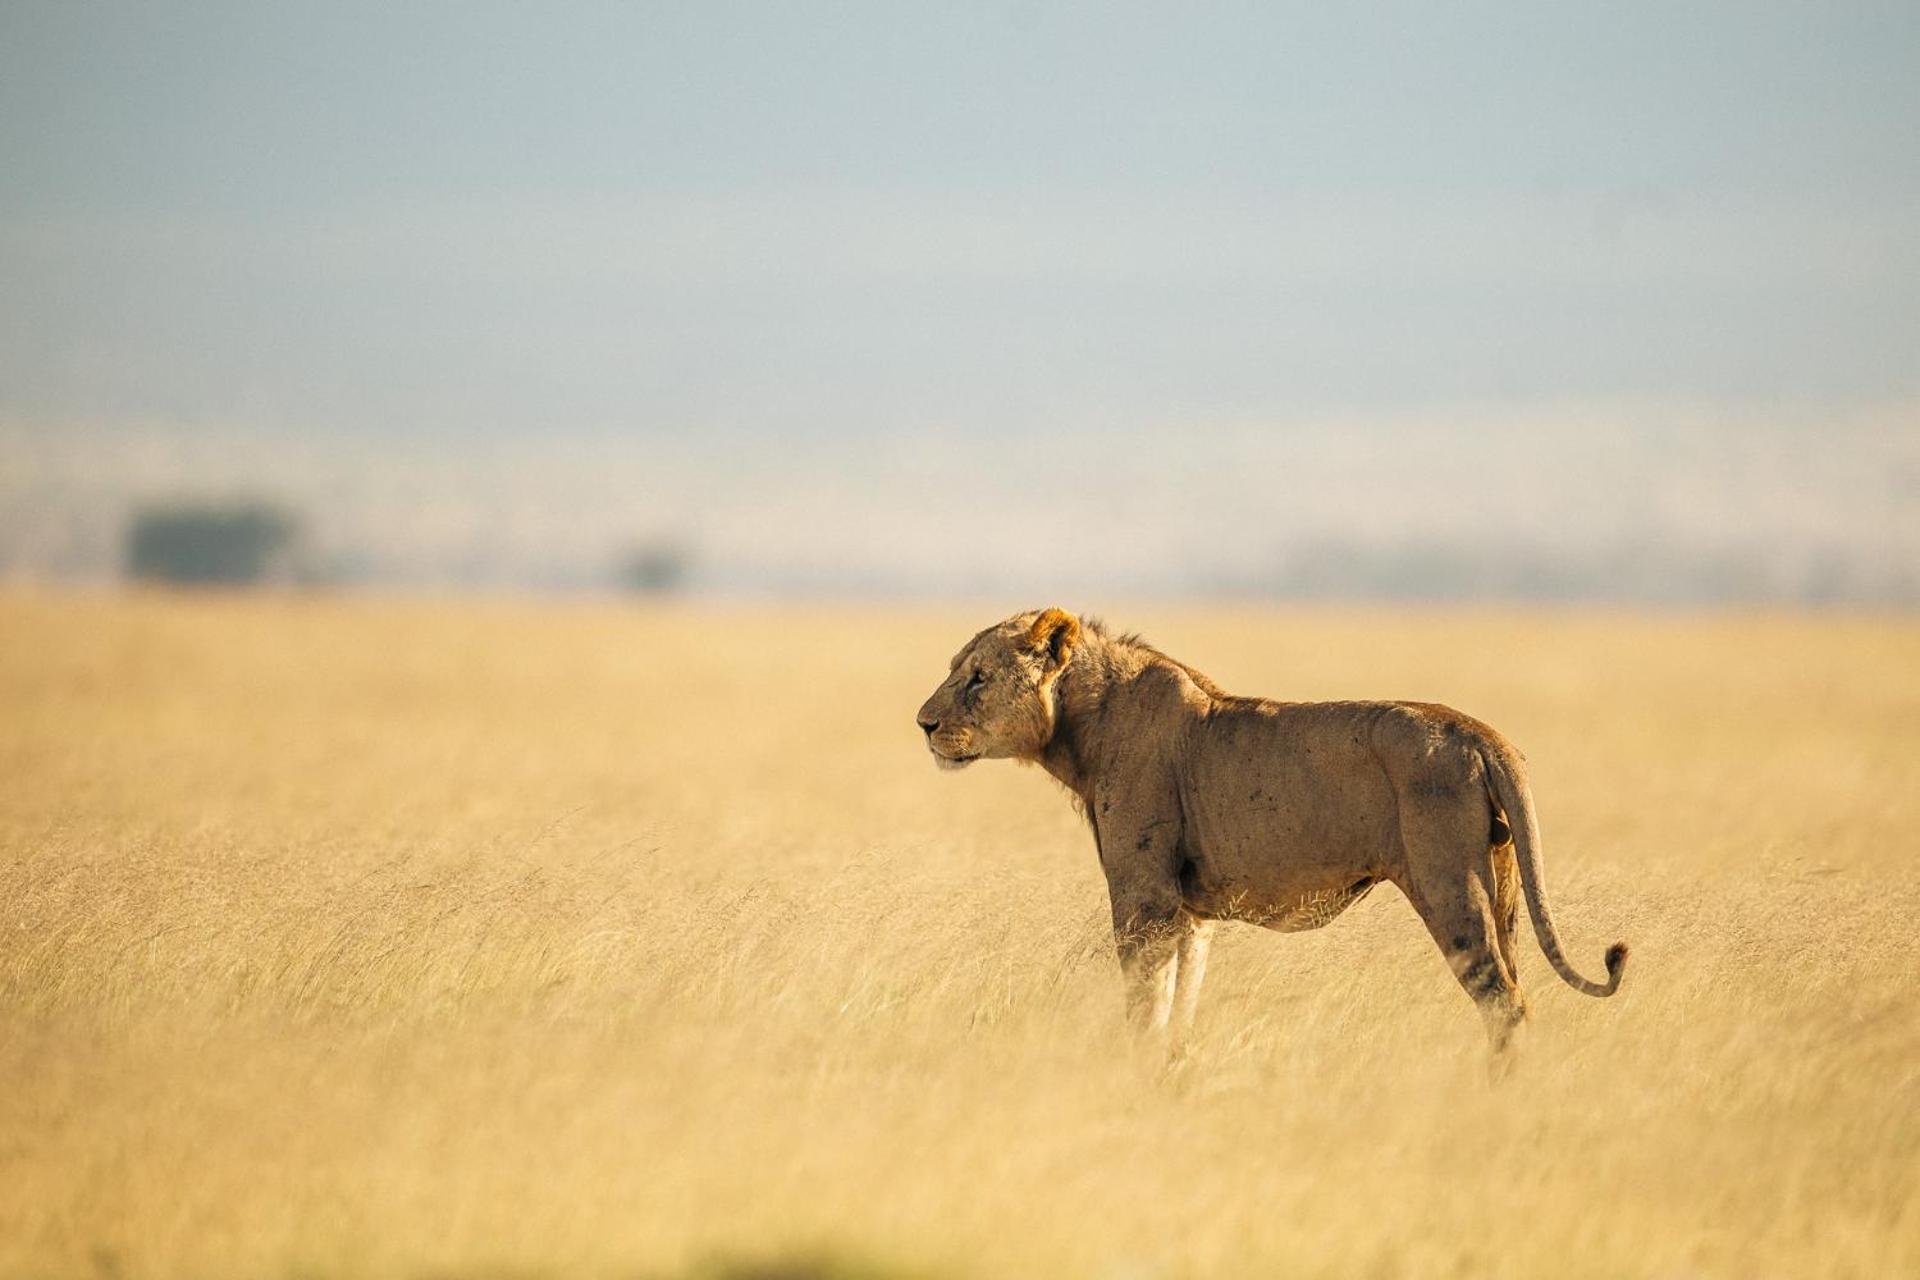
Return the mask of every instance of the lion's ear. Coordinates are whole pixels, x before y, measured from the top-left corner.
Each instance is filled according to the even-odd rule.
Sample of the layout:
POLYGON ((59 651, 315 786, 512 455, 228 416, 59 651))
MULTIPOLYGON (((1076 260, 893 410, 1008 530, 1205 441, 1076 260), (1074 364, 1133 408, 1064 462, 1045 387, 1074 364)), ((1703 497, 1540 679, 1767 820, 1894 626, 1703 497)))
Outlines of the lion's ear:
POLYGON ((1027 633, 1027 647, 1042 655, 1049 670, 1057 669, 1065 665, 1080 637, 1081 625, 1076 617, 1058 608, 1048 608, 1039 614, 1027 633))

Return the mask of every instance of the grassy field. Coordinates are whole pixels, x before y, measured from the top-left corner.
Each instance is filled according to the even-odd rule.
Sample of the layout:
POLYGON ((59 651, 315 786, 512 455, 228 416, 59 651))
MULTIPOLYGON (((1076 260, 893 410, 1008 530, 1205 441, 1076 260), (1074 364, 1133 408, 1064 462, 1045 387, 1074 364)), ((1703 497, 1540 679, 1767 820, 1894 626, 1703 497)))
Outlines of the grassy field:
POLYGON ((1788 617, 1131 608, 1113 616, 1236 690, 1286 697, 1410 697, 1451 702, 1501 727, 1529 753, 1546 837, 1547 882, 1570 954, 1589 972, 1616 936, 1636 950, 1624 993, 1600 1002, 1561 987, 1528 937, 1521 972, 1537 1014, 1514 1081, 1489 1089, 1479 1021, 1401 896, 1380 891, 1318 934, 1221 931, 1191 1057, 1171 1073, 1124 1037, 1100 874, 1086 829, 1044 774, 1008 765, 937 774, 911 717, 963 639, 1006 607, 813 609, 14 595, 0 609, 0 1275, 62 1277, 458 1277, 899 1274, 938 1276, 1883 1276, 1920 1274, 1920 886, 1920 621, 1788 617))

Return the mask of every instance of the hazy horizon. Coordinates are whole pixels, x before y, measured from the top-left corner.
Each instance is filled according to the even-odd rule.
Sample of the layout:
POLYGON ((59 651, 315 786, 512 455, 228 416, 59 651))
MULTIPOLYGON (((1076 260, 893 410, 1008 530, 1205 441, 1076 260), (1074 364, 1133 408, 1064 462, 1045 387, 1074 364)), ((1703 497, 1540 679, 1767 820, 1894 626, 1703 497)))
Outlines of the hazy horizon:
POLYGON ((110 577, 130 511, 174 496, 262 495, 294 506, 338 577, 371 584, 591 586, 634 541, 684 542, 698 591, 1036 590, 1908 601, 1920 596, 1920 148, 1920 13, 1907 6, 1613 6, 1604 11, 1232 8, 592 6, 539 15, 510 7, 13 7, 0 17, 0 571, 14 577, 110 577))

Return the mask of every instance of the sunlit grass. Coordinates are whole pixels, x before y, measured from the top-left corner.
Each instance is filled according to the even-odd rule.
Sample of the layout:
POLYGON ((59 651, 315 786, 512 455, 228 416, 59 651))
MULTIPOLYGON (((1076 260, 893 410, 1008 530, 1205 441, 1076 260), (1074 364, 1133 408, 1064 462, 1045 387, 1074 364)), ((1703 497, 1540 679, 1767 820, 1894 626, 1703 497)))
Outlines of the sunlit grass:
POLYGON ((1139 609, 1115 615, 1236 690, 1293 697, 1402 696, 1451 701, 1505 729, 1528 753, 1546 832, 1548 885, 1572 956, 1592 971, 1607 940, 1629 938, 1637 956, 1622 996, 1597 1002, 1561 988, 1529 941, 1521 972, 1537 1012, 1517 1079, 1490 1092, 1478 1021, 1403 899, 1384 891, 1316 935, 1222 932, 1191 1058, 1171 1073, 1122 1035, 1099 870, 1086 830, 1044 774, 1002 765, 942 776, 926 762, 911 715, 961 639, 1019 601, 973 609, 769 609, 16 596, 0 604, 0 1274, 44 1276, 1284 1275, 1893 1275, 1920 1271, 1920 1009, 1913 991, 1920 758, 1920 623, 1867 619, 1139 609))

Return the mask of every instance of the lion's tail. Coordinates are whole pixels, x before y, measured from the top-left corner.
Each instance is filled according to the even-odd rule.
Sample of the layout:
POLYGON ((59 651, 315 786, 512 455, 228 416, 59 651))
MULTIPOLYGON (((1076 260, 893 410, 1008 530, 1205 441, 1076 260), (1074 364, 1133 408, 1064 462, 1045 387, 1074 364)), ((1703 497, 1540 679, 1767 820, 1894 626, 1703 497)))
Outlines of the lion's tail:
POLYGON ((1519 872, 1533 927, 1542 950, 1557 974, 1572 988, 1595 997, 1611 996, 1619 988, 1628 954, 1627 944, 1617 941, 1604 954, 1608 980, 1603 984, 1587 980, 1573 969, 1563 954, 1545 897, 1538 820, 1522 764, 1512 753, 1489 744, 1482 749, 1482 759, 1493 794, 1505 814, 1514 839, 1519 872))

